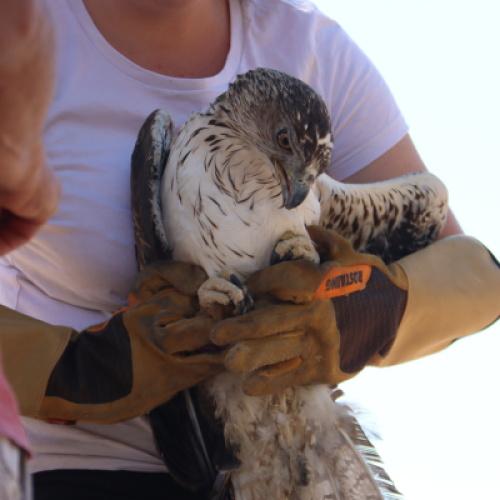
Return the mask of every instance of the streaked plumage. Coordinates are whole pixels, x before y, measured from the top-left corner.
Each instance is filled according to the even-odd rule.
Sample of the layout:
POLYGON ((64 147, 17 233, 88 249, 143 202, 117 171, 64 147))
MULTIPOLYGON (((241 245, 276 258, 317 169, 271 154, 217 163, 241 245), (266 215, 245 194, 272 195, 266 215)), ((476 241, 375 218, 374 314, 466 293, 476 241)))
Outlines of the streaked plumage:
MULTIPOLYGON (((323 173, 329 163, 332 141, 328 111, 322 99, 306 84, 277 71, 260 69, 243 74, 214 103, 201 113, 194 113, 172 140, 167 158, 173 123, 169 113, 159 110, 150 116, 141 130, 133 157, 132 188, 138 259, 141 266, 159 258, 171 257, 201 265, 210 277, 229 266, 243 279, 268 264, 276 243, 287 232, 308 237, 304 225, 317 224, 336 231, 348 238, 357 249, 377 254, 387 261, 395 260, 426 245, 437 236, 445 220, 447 193, 441 182, 431 174, 421 173, 370 185, 343 185, 323 173), (158 198, 158 182, 166 159, 161 189, 161 215, 158 198)), ((348 410, 330 398, 330 390, 324 386, 290 388, 283 394, 259 398, 244 396, 239 378, 225 372, 203 384, 196 390, 174 399, 173 405, 188 405, 194 397, 197 414, 207 416, 212 410, 224 425, 226 459, 214 459, 219 469, 234 469, 231 479, 236 496, 241 499, 296 498, 371 499, 400 498, 388 485, 383 496, 352 442, 365 439, 348 410), (230 458, 233 451, 241 463, 230 458)), ((219 426, 216 438, 206 438, 208 451, 198 451, 200 455, 221 454, 219 426)), ((158 439, 174 449, 176 439, 171 430, 156 425, 158 439)), ((171 457, 167 448, 164 452, 167 465, 171 468, 181 459, 171 457)), ((180 480, 186 483, 192 475, 179 472, 180 480)), ((171 411, 165 408, 155 414, 160 416, 171 411)), ((215 467, 208 463, 206 475, 215 467)), ((181 425, 178 409, 173 412, 181 425)))

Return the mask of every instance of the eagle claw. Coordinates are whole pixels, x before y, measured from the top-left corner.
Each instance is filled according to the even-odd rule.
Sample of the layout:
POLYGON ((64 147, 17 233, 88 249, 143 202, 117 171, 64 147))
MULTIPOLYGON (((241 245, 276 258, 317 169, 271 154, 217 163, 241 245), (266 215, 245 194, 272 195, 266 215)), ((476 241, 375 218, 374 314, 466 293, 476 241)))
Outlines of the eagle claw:
POLYGON ((304 259, 320 264, 320 258, 315 248, 313 243, 308 236, 297 236, 290 232, 286 232, 277 243, 272 253, 270 261, 270 266, 284 261, 304 259))
POLYGON ((204 282, 198 291, 199 300, 202 308, 210 309, 213 304, 230 305, 234 305, 233 315, 242 315, 254 309, 254 302, 246 287, 237 276, 235 273, 228 269, 224 269, 217 275, 210 278, 204 282))

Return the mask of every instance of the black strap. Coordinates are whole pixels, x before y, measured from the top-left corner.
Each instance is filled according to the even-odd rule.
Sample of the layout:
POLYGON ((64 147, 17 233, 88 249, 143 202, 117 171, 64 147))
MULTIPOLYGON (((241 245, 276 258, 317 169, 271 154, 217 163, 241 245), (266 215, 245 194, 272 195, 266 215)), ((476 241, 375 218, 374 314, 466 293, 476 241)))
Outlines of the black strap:
POLYGON ((55 470, 40 472, 33 475, 34 493, 34 500, 171 500, 206 500, 206 492, 193 492, 185 489, 176 483, 168 473, 154 473, 127 471, 77 470, 55 470))

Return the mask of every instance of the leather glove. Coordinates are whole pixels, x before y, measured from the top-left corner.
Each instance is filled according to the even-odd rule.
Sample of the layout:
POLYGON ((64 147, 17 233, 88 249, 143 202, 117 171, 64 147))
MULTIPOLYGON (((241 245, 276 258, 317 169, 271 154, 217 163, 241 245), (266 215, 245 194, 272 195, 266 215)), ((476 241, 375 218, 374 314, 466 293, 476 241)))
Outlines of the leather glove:
POLYGON ((209 335, 215 323, 211 317, 199 312, 197 297, 198 288, 207 278, 202 268, 185 263, 169 261, 156 263, 146 268, 139 274, 127 306, 113 315, 106 323, 89 328, 79 333, 68 328, 55 327, 5 309, 0 317, 2 345, 9 363, 5 370, 19 397, 22 415, 53 421, 85 421, 103 424, 123 421, 146 413, 169 399, 179 391, 192 386, 224 369, 224 353, 219 349, 208 353, 209 335), (32 344, 32 350, 25 349, 32 344))
POLYGON ((337 384, 354 376, 368 364, 379 366, 404 362, 442 349, 458 338, 480 330, 495 321, 500 314, 500 268, 489 252, 476 240, 462 236, 449 238, 431 245, 425 249, 388 266, 375 256, 356 252, 348 241, 337 234, 312 226, 308 230, 323 263, 319 267, 308 261, 284 262, 256 273, 245 283, 255 300, 255 311, 246 315, 225 320, 214 328, 211 337, 216 345, 232 345, 226 357, 227 370, 246 377, 242 387, 248 395, 272 394, 293 385, 326 383, 337 384))

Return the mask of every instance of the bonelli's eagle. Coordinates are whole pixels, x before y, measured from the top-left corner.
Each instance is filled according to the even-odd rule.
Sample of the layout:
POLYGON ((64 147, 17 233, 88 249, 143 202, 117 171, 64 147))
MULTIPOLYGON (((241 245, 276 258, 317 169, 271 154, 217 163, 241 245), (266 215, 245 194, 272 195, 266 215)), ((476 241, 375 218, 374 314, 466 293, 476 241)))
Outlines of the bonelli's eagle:
MULTIPOLYGON (((426 246, 437 237, 444 223, 447 206, 447 190, 431 173, 423 172, 369 185, 345 185, 325 175, 333 144, 329 111, 320 96, 304 82, 276 70, 256 69, 239 76, 206 110, 194 113, 175 136, 173 120, 167 111, 157 110, 148 117, 139 134, 132 159, 132 201, 138 263, 141 268, 155 260, 172 258, 202 265, 210 279, 200 289, 201 306, 219 302, 234 302, 236 313, 243 313, 253 305, 242 283, 251 274, 276 260, 302 258, 319 259, 304 226, 314 224, 333 230, 350 240, 356 249, 381 256, 388 263, 426 246)), ((374 499, 401 498, 379 467, 373 449, 347 408, 335 401, 328 386, 295 387, 274 396, 252 397, 243 394, 240 377, 224 372, 151 412, 152 426, 163 458, 174 478, 190 487, 213 487, 213 498, 263 499, 374 499)))

